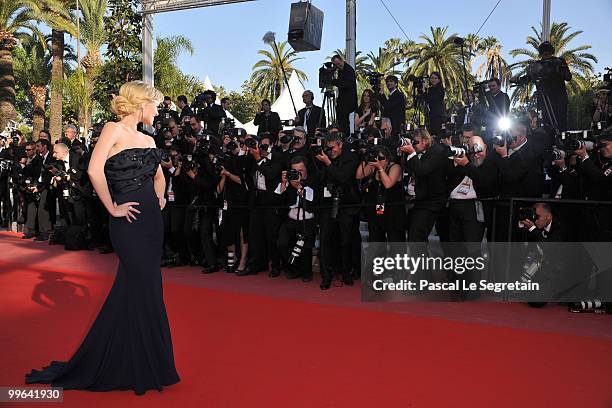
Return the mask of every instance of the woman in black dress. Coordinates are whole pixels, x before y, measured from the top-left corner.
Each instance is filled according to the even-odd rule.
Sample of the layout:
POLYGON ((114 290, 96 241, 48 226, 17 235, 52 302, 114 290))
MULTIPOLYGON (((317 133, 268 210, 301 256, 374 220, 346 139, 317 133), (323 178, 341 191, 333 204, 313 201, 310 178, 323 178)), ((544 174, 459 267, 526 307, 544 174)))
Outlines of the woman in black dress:
POLYGON ((279 131, 282 130, 282 124, 278 113, 271 111, 271 102, 267 99, 263 99, 261 103, 261 111, 255 115, 253 124, 258 127, 257 135, 261 135, 268 132, 272 140, 272 144, 276 143, 279 131))
POLYGON ((444 104, 445 92, 443 85, 441 76, 439 72, 432 72, 429 78, 430 85, 427 92, 427 96, 426 96, 429 109, 428 128, 430 134, 440 137, 441 133, 442 125, 445 119, 445 108, 444 104))
POLYGON ((26 375, 26 383, 47 383, 57 387, 95 391, 124 390, 132 389, 140 396, 150 389, 160 390, 165 386, 177 383, 180 379, 175 368, 171 336, 164 302, 160 267, 163 239, 163 226, 161 210, 165 205, 165 182, 160 165, 162 152, 156 148, 154 140, 136 130, 139 122, 152 126, 157 106, 164 96, 156 89, 140 81, 133 81, 122 86, 117 97, 112 100, 112 108, 121 121, 106 124, 93 152, 88 171, 93 185, 102 203, 110 214, 110 234, 112 243, 120 261, 116 277, 110 292, 89 332, 75 354, 66 362, 54 361, 41 371, 35 370, 26 375))
POLYGON ((355 121, 355 128, 358 129, 362 127, 374 126, 375 122, 375 118, 379 113, 379 105, 378 100, 371 89, 367 89, 363 91, 361 99, 360 104, 356 112, 355 121))

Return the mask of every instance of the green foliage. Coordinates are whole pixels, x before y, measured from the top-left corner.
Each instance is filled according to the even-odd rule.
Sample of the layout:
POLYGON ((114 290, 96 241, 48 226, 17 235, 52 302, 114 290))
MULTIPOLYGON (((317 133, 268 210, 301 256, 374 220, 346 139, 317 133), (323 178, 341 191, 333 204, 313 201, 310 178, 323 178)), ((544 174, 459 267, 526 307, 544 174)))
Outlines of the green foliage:
POLYGON ((193 56, 194 51, 193 46, 189 39, 181 35, 164 38, 156 37, 157 46, 154 53, 154 81, 156 88, 160 90, 164 95, 170 96, 174 101, 178 95, 185 94, 190 101, 203 87, 203 83, 195 76, 184 74, 178 67, 178 58, 182 52, 186 52, 193 56))
POLYGON ((250 81, 255 92, 261 97, 270 99, 272 103, 279 97, 281 92, 285 85, 282 70, 283 68, 288 78, 289 79, 294 70, 300 80, 304 81, 308 79, 307 75, 302 71, 294 68, 293 63, 302 58, 297 56, 297 52, 288 49, 286 40, 285 42, 275 43, 275 46, 271 46, 272 52, 265 50, 259 50, 258 53, 266 57, 253 65, 253 70, 250 81))
POLYGON ((252 85, 247 80, 242 84, 240 93, 233 91, 226 95, 220 96, 221 97, 226 96, 230 98, 230 111, 234 117, 242 123, 246 123, 254 119, 255 115, 260 109, 260 98, 254 91, 252 85))
POLYGON ((94 98, 100 105, 101 109, 99 116, 109 120, 112 116, 110 108, 111 95, 116 93, 123 83, 141 78, 142 73, 141 44, 142 16, 137 12, 139 0, 109 0, 109 7, 112 15, 105 17, 105 25, 108 36, 107 48, 105 54, 107 61, 102 67, 95 81, 94 98))

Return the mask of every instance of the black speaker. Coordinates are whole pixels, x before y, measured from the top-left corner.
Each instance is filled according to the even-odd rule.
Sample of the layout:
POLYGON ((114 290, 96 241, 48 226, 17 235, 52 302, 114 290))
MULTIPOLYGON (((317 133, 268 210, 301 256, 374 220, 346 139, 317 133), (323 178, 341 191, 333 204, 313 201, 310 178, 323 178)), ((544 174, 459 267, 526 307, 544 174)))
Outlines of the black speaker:
POLYGON ((309 51, 320 50, 321 43, 324 13, 309 2, 304 1, 291 4, 288 38, 289 43, 295 51, 309 51))

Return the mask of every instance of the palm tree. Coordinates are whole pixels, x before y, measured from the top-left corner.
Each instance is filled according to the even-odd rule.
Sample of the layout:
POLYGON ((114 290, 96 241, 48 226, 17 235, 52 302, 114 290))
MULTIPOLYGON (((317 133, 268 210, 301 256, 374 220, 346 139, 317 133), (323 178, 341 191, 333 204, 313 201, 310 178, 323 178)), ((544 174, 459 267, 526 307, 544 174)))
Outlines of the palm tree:
POLYGON ((401 73, 396 67, 401 63, 401 59, 398 58, 396 54, 384 48, 379 48, 377 55, 372 52, 369 52, 366 57, 367 62, 364 64, 369 72, 376 72, 384 74, 384 76, 391 75, 397 75, 401 73))
POLYGON ((186 52, 190 55, 193 55, 194 49, 190 40, 183 36, 179 35, 166 38, 156 37, 157 46, 154 52, 154 82, 159 90, 166 95, 173 97, 173 98, 183 93, 186 80, 186 76, 178 69, 178 58, 182 52, 186 52))
POLYGON ((72 36, 76 37, 76 26, 73 21, 70 9, 73 0, 44 0, 42 7, 47 17, 45 22, 51 27, 52 48, 51 95, 50 99, 49 128, 52 139, 58 138, 62 132, 62 97, 61 82, 65 79, 64 66, 64 53, 65 46, 64 35, 67 31, 72 36), (56 6, 52 9, 50 6, 52 1, 56 6))
MULTIPOLYGON (((589 89, 591 85, 589 79, 593 76, 594 64, 598 62, 597 58, 592 54, 584 51, 591 49, 591 45, 582 45, 574 48, 570 48, 569 43, 584 31, 581 30, 568 33, 571 29, 567 22, 559 23, 552 22, 549 41, 555 46, 555 56, 562 58, 566 61, 572 74, 572 79, 568 84, 569 92, 572 94, 589 89)), ((523 76, 526 72, 527 67, 530 63, 539 59, 537 48, 542 41, 541 30, 539 31, 532 26, 533 36, 528 36, 526 43, 532 48, 523 48, 515 49, 510 51, 511 56, 515 58, 521 56, 525 57, 524 60, 511 64, 510 67, 517 76, 523 76)), ((516 88, 512 96, 513 101, 519 101, 524 104, 534 90, 532 85, 527 86, 516 88)))
POLYGON ((259 50, 258 54, 262 55, 266 58, 255 63, 252 67, 253 71, 250 79, 253 85, 253 91, 262 97, 270 99, 272 102, 279 96, 284 85, 284 80, 282 70, 283 67, 288 79, 294 71, 302 82, 308 79, 306 74, 302 71, 293 67, 293 63, 302 58, 297 56, 297 52, 286 49, 288 42, 275 43, 272 52, 265 50, 259 50))
MULTIPOLYGON (((408 52, 408 61, 413 61, 411 68, 406 71, 405 75, 425 76, 430 74, 435 71, 440 72, 447 94, 452 97, 459 98, 464 87, 463 82, 463 69, 460 50, 453 41, 456 34, 447 35, 448 27, 430 27, 431 37, 423 33, 419 38, 422 42, 414 44, 414 48, 408 52)), ((403 83, 407 82, 405 77, 403 83)))
POLYGON ((51 58, 48 48, 44 45, 34 36, 27 36, 21 42, 21 46, 14 51, 14 69, 17 80, 21 88, 29 91, 33 107, 32 117, 33 129, 32 135, 38 135, 39 131, 44 128, 45 118, 45 112, 47 93, 47 89, 50 79, 51 58))
POLYGON ((475 58, 482 57, 486 59, 481 63, 476 72, 477 77, 481 80, 483 78, 488 79, 496 77, 500 79, 502 86, 505 86, 510 78, 512 73, 507 63, 503 57, 501 51, 502 48, 498 41, 495 37, 490 36, 485 38, 480 41, 476 49, 475 58))
MULTIPOLYGON (((82 14, 82 18, 80 22, 80 39, 87 49, 87 54, 82 58, 81 63, 85 69, 86 77, 86 86, 89 101, 93 98, 94 81, 103 62, 100 53, 100 49, 105 42, 107 37, 107 33, 105 29, 104 17, 107 5, 107 0, 80 0, 80 7, 82 14)), ((91 109, 85 111, 85 105, 79 105, 79 116, 83 122, 81 124, 85 129, 89 128, 91 121, 91 109)))
POLYGON ((42 42, 43 37, 42 34, 34 24, 42 15, 40 7, 36 1, 26 0, 16 0, 6 1, 4 0, 0 2, 0 132, 4 130, 8 122, 16 118, 15 101, 15 78, 13 72, 13 51, 17 46, 18 40, 25 37, 27 31, 34 33, 42 42))

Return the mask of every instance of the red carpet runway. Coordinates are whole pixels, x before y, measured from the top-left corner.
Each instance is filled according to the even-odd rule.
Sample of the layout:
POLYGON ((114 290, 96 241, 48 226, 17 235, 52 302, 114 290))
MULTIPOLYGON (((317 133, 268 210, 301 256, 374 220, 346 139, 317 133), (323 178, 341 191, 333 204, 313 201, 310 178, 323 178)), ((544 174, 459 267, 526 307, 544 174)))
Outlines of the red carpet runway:
MULTIPOLYGON (((164 269, 165 299, 173 337, 176 365, 182 381, 176 385, 138 397, 132 392, 97 393, 66 390, 63 404, 15 404, 11 406, 126 407, 394 407, 612 407, 612 320, 609 315, 571 314, 558 305, 535 311, 521 304, 481 303, 360 303, 358 287, 334 287, 326 292, 319 291, 317 281, 306 284, 281 278, 271 279, 264 275, 241 277, 220 273, 203 276, 197 268, 164 269)), ((114 255, 100 255, 96 252, 66 252, 62 248, 20 239, 19 235, 0 232, 0 357, 0 386, 22 386, 25 372, 54 360, 68 359, 83 338, 110 288, 118 260, 114 255)))

